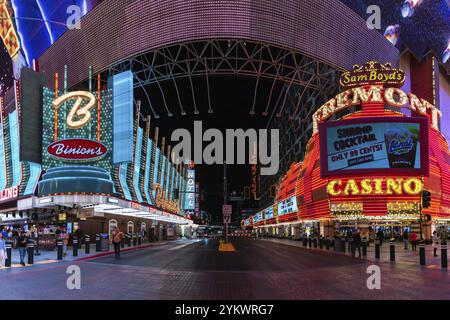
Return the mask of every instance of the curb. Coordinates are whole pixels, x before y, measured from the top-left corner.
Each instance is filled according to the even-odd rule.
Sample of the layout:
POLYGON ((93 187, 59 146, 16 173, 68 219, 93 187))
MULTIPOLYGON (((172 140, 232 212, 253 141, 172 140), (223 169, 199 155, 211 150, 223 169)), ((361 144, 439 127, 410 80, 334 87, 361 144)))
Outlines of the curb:
MULTIPOLYGON (((317 252, 322 252, 328 254, 347 257, 355 260, 360 261, 380 264, 381 263, 391 264, 392 263, 412 266, 419 265, 411 261, 394 261, 396 262, 388 261, 378 260, 374 258, 366 256, 361 258, 357 257, 353 257, 346 252, 346 253, 341 252, 337 252, 333 250, 326 250, 318 248, 312 248, 301 246, 297 246, 293 244, 286 242, 282 242, 272 241, 269 239, 257 239, 270 242, 276 243, 293 247, 297 247, 301 249, 308 251, 317 252)), ((435 264, 428 264, 424 266, 418 266, 430 269, 436 269, 435 264)), ((385 254, 389 254, 389 252, 384 252, 385 254)), ((439 266, 438 269, 441 269, 439 266)))

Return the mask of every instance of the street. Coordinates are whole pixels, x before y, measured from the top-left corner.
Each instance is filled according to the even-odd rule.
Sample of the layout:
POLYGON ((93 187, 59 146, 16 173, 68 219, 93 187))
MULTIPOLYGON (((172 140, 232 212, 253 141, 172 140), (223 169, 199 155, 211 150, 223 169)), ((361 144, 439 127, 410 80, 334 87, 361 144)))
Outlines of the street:
POLYGON ((208 239, 180 240, 148 248, 123 253, 120 261, 111 256, 107 256, 76 262, 65 262, 37 265, 31 267, 0 270, 0 282, 2 286, 1 299, 128 299, 241 299, 245 300, 258 299, 278 300, 284 299, 446 299, 450 297, 449 272, 405 264, 384 262, 379 264, 381 271, 381 290, 368 290, 366 283, 368 276, 367 267, 374 263, 328 252, 310 251, 306 249, 267 241, 242 238, 231 238, 232 242, 236 248, 236 252, 218 252, 218 240, 208 239), (67 267, 73 264, 79 265, 81 272, 81 289, 67 290, 66 281, 70 275, 66 274, 67 267))

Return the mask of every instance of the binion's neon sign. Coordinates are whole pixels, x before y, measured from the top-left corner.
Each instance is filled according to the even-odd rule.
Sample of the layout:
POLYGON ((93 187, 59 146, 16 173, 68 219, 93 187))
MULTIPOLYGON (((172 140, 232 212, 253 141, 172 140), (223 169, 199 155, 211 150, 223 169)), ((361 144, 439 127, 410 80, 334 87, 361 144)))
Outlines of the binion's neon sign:
POLYGON ((69 128, 76 129, 80 128, 87 124, 91 119, 91 114, 90 110, 95 106, 96 102, 96 98, 92 93, 85 91, 74 91, 63 95, 53 101, 53 109, 58 110, 61 104, 69 100, 75 99, 76 100, 74 105, 67 115, 66 122, 69 128), (82 104, 83 100, 87 100, 87 102, 83 107, 82 104))

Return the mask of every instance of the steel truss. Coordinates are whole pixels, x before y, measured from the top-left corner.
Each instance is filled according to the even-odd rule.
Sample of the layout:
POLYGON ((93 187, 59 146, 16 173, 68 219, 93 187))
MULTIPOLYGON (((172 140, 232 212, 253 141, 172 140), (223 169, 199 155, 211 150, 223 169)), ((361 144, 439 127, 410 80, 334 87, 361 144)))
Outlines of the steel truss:
POLYGON ((253 95, 253 103, 249 108, 249 114, 255 114, 260 111, 264 117, 274 113, 276 117, 281 117, 285 110, 289 109, 291 113, 289 118, 294 119, 307 101, 311 101, 311 95, 320 95, 327 91, 335 82, 337 70, 315 59, 289 49, 263 43, 241 40, 214 39, 181 43, 157 49, 119 62, 109 67, 108 76, 129 70, 133 72, 135 79, 135 89, 143 90, 154 117, 159 118, 161 113, 172 117, 176 112, 185 115, 189 112, 196 114, 200 113, 195 95, 196 90, 206 90, 208 99, 208 113, 213 113, 210 95, 210 78, 216 76, 234 76, 255 78, 255 85, 253 95), (262 110, 256 110, 256 98, 261 86, 261 80, 272 81, 267 103, 262 110), (185 110, 186 97, 181 97, 179 91, 179 80, 188 80, 190 88, 192 102, 193 110, 185 110), (178 105, 174 107, 167 104, 165 88, 166 83, 171 83, 175 89, 178 105), (155 106, 146 90, 155 85, 161 93, 163 106, 155 106), (207 86, 200 88, 194 86, 193 78, 203 77, 207 86), (273 88, 280 84, 283 88, 280 93, 273 88), (286 104, 293 104, 296 108, 287 108, 286 104), (276 110, 270 110, 275 105, 276 110))

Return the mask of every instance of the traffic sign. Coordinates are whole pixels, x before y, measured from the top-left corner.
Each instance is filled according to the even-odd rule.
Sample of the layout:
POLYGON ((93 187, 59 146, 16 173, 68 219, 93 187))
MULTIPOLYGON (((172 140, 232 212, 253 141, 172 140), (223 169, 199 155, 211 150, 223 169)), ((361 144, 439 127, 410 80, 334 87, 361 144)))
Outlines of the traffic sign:
POLYGON ((223 205, 223 209, 222 211, 224 215, 231 215, 232 211, 232 205, 223 204, 225 205, 223 205))
POLYGON ((231 215, 225 215, 224 213, 223 218, 223 223, 226 224, 231 224, 231 215))

